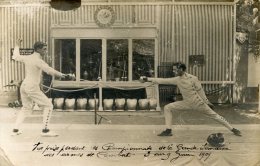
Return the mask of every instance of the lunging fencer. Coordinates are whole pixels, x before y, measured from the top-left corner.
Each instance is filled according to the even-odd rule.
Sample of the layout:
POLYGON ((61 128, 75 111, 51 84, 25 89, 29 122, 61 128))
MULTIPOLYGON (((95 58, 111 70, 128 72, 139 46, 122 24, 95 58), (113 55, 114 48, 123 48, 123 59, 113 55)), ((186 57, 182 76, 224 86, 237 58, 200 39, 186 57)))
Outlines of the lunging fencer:
POLYGON ((36 42, 34 45, 34 53, 30 55, 26 56, 21 56, 19 50, 20 45, 22 41, 21 39, 18 39, 15 46, 12 59, 24 63, 25 67, 25 77, 20 88, 21 99, 23 107, 19 110, 13 131, 12 135, 17 135, 21 134, 20 127, 24 120, 27 114, 32 112, 33 102, 37 104, 43 109, 43 123, 41 135, 44 136, 57 136, 59 135, 49 129, 49 124, 51 116, 53 109, 52 103, 44 93, 40 89, 40 85, 42 74, 42 70, 48 74, 53 76, 57 76, 63 78, 67 77, 67 75, 60 72, 52 68, 42 59, 47 53, 47 44, 43 42, 36 42))
POLYGON ((224 118, 216 113, 213 109, 213 104, 208 100, 202 87, 200 82, 197 77, 187 73, 186 70, 186 64, 179 62, 173 65, 173 72, 178 76, 170 78, 150 78, 144 76, 140 77, 140 81, 143 82, 150 81, 159 84, 177 85, 184 100, 171 103, 164 106, 164 113, 166 126, 166 130, 162 131, 158 136, 172 136, 172 115, 173 111, 188 111, 194 110, 198 111, 206 116, 215 120, 219 123, 223 125, 237 136, 241 136, 241 132, 237 129, 233 128, 229 122, 224 118))

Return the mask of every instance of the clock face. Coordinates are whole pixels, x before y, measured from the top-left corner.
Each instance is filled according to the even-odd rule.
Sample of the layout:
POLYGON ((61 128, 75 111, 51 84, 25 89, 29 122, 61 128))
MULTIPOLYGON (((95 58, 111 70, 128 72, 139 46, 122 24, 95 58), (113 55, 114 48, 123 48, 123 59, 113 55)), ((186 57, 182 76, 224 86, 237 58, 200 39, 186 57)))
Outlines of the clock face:
POLYGON ((101 27, 108 27, 112 25, 114 23, 115 19, 115 13, 111 7, 104 6, 99 8, 95 11, 94 17, 96 24, 101 27))

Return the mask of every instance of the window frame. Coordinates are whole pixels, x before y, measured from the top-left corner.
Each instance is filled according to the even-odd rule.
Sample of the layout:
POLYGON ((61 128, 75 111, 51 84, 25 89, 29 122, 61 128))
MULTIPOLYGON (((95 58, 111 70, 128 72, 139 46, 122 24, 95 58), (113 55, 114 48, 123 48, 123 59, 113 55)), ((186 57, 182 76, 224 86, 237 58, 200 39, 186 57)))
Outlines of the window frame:
MULTIPOLYGON (((79 35, 82 29, 78 30, 73 30, 77 33, 71 35, 71 29, 54 29, 51 34, 52 35, 51 40, 52 46, 51 50, 52 56, 52 66, 54 67, 55 63, 54 50, 55 50, 54 45, 56 39, 72 39, 76 40, 76 81, 65 81, 54 80, 53 86, 75 87, 75 82, 76 82, 79 87, 82 84, 88 83, 93 84, 99 81, 80 81, 80 39, 97 39, 102 40, 102 81, 108 81, 106 76, 107 72, 107 40, 122 39, 128 39, 128 81, 120 81, 120 83, 131 82, 137 82, 132 80, 133 76, 133 40, 151 39, 154 40, 154 45, 155 49, 154 54, 154 76, 157 77, 158 55, 158 45, 157 32, 155 28, 146 28, 150 30, 142 29, 129 29, 130 32, 124 35, 125 29, 119 30, 114 29, 113 34, 109 34, 111 31, 111 29, 105 30, 101 30, 103 32, 108 32, 103 34, 103 38, 99 32, 100 30, 97 30, 83 34, 80 37, 79 35), (141 33, 145 31, 149 31, 146 33, 141 33), (121 34, 122 36, 117 35, 121 34), (117 33, 115 32, 120 31, 117 33)), ((89 30, 84 30, 87 31, 89 30)))

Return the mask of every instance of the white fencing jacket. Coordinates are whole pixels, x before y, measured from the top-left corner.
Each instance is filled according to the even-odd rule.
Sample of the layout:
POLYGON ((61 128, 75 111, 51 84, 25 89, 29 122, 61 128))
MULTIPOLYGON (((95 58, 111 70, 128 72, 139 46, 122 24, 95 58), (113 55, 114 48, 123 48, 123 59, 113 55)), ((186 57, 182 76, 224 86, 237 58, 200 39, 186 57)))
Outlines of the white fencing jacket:
POLYGON ((21 56, 19 51, 19 47, 15 46, 14 51, 12 59, 22 62, 25 64, 25 77, 23 81, 23 83, 30 84, 35 84, 39 85, 41 81, 42 73, 42 71, 46 72, 48 74, 53 76, 57 76, 61 77, 62 75, 62 73, 58 71, 57 71, 51 67, 44 61, 42 59, 40 54, 36 52, 32 53, 34 54, 23 56, 21 56))
POLYGON ((197 104, 196 102, 200 102, 200 104, 206 103, 204 104, 210 104, 209 100, 208 100, 202 87, 200 82, 197 77, 187 73, 184 73, 184 75, 170 78, 148 78, 148 81, 151 81, 158 84, 177 85, 183 97, 183 100, 190 104, 196 103, 197 104))

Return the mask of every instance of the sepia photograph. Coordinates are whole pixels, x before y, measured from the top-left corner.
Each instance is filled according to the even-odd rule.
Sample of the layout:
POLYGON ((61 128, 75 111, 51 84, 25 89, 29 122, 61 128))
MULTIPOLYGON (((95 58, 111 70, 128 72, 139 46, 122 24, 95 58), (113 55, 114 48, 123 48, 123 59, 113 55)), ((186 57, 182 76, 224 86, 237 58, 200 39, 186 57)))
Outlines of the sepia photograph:
POLYGON ((260 0, 0 0, 0 166, 260 166, 260 17, 260 0))

